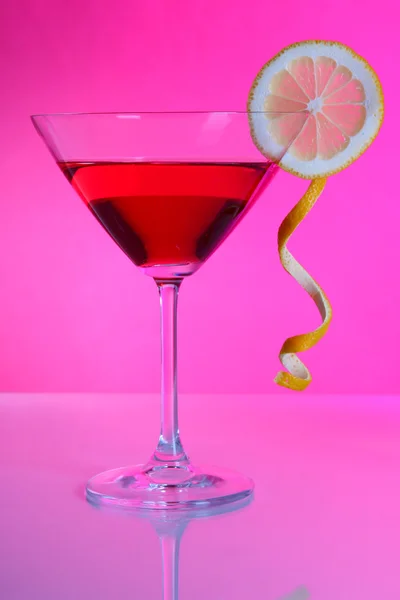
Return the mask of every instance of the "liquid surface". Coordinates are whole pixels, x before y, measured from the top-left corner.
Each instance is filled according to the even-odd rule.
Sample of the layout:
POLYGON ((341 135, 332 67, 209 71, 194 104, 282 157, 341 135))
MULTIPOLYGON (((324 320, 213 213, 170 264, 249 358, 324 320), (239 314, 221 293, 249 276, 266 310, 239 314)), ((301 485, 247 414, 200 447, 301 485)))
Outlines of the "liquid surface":
POLYGON ((191 274, 204 262, 236 225, 267 172, 274 172, 272 163, 137 163, 98 162, 94 163, 70 162, 58 164, 65 175, 98 220, 119 246, 135 264, 146 269, 174 266, 174 270, 178 275, 180 265, 185 267, 181 273, 191 274))

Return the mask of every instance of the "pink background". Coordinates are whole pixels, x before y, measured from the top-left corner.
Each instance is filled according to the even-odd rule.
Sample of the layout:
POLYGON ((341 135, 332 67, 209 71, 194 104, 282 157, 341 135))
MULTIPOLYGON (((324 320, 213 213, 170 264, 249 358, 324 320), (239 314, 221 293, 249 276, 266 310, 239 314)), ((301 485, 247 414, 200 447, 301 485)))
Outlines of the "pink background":
MULTIPOLYGON (((158 300, 154 282, 142 276, 104 233, 64 180, 27 118, 34 112, 195 109, 244 109, 249 86, 261 65, 286 44, 309 38, 337 39, 352 46, 369 60, 381 77, 386 97, 386 121, 378 140, 365 156, 349 170, 331 179, 322 200, 293 239, 291 249, 327 291, 334 305, 334 320, 328 337, 304 358, 315 376, 311 392, 399 392, 398 358, 400 282, 398 221, 399 217, 397 140, 400 132, 397 106, 399 39, 396 0, 382 0, 378 10, 368 10, 363 0, 326 2, 244 2, 238 7, 226 0, 182 1, 77 1, 22 0, 0 4, 1 197, 0 240, 0 389, 11 391, 157 391, 159 380, 158 300)), ((281 172, 246 220, 202 270, 182 287, 180 329, 180 388, 185 391, 256 392, 276 390, 272 380, 278 366, 277 354, 284 337, 319 325, 317 312, 309 299, 280 267, 276 251, 277 226, 305 187, 305 183, 281 172)))

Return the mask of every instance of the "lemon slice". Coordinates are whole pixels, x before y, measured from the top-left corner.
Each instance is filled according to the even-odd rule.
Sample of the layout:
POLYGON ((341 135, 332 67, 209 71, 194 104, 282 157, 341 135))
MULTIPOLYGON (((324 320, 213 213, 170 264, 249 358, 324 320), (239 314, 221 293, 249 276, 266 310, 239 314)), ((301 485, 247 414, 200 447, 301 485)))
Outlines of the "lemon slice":
POLYGON ((332 309, 328 299, 322 289, 296 260, 286 247, 289 238, 311 209, 324 189, 327 177, 336 173, 347 167, 367 149, 378 133, 383 120, 384 107, 382 87, 374 71, 364 59, 346 46, 335 42, 308 41, 291 45, 283 50, 263 67, 255 79, 249 95, 248 104, 250 127, 254 143, 264 155, 278 163, 280 167, 300 177, 312 180, 308 190, 282 223, 278 235, 278 249, 282 265, 308 293, 314 300, 322 318, 322 324, 314 331, 294 336, 285 341, 280 352, 280 360, 287 371, 280 371, 274 380, 277 384, 295 390, 305 390, 311 381, 310 372, 296 354, 315 345, 327 332, 332 316, 332 309))
POLYGON ((365 60, 348 47, 335 42, 317 41, 308 41, 291 45, 283 50, 263 67, 255 79, 249 95, 248 106, 251 129, 254 142, 264 155, 278 161, 282 168, 298 176, 309 179, 331 175, 345 168, 360 156, 376 137, 383 120, 383 95, 381 85, 374 71, 365 60))

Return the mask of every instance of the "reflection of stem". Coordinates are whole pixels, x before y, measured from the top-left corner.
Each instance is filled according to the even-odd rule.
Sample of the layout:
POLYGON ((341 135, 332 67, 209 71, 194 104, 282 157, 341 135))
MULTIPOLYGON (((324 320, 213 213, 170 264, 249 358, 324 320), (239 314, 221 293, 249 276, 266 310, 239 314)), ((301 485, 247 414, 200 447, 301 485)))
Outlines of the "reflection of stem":
POLYGON ((163 600, 178 600, 179 578, 179 561, 180 535, 176 536, 171 536, 167 535, 160 538, 162 557, 163 581, 163 600))
POLYGON ((160 521, 155 526, 160 541, 162 557, 162 572, 163 600, 178 600, 179 588, 179 552, 181 539, 188 522, 186 518, 178 521, 160 521))

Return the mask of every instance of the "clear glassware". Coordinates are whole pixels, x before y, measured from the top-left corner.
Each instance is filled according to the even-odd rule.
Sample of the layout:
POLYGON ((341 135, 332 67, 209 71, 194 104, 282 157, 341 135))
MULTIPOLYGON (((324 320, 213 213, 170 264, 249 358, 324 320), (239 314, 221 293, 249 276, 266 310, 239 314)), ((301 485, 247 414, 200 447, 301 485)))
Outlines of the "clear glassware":
MULTIPOLYGON (((71 113, 32 116, 32 121, 64 174, 98 220, 120 247, 141 270, 155 280, 160 295, 162 360, 161 431, 157 446, 153 454, 145 464, 120 468, 96 475, 87 483, 87 497, 93 503, 145 508, 183 508, 214 506, 244 498, 252 493, 254 483, 245 476, 225 469, 193 466, 183 448, 178 423, 177 370, 177 306, 179 289, 184 278, 194 273, 209 257, 237 225, 276 173, 278 166, 264 157, 252 142, 247 112, 184 112, 180 113, 71 113)), ((256 113, 261 120, 264 113, 256 113)))

